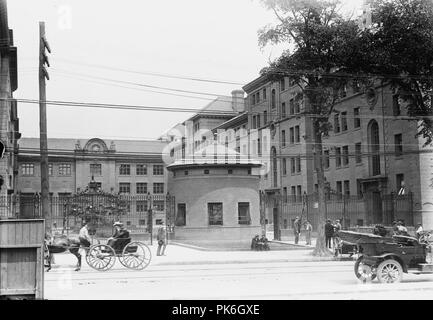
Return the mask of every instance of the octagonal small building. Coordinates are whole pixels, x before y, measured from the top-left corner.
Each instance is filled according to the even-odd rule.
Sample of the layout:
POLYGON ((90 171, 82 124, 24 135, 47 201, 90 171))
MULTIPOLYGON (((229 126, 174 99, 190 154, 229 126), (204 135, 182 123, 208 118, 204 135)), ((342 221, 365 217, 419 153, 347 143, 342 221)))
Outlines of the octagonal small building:
POLYGON ((255 235, 261 233, 259 184, 261 163, 257 162, 229 163, 203 163, 189 162, 184 160, 170 165, 166 168, 172 172, 169 188, 169 193, 175 197, 175 225, 174 238, 180 240, 245 240, 250 239, 255 235))

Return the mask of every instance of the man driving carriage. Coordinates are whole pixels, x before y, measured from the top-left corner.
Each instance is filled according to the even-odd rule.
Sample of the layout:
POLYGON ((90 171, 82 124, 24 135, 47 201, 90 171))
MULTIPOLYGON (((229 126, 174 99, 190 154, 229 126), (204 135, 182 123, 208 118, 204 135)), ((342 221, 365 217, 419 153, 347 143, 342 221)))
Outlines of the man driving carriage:
POLYGON ((108 239, 107 245, 111 247, 116 251, 118 251, 122 250, 125 245, 129 242, 130 242, 130 234, 129 232, 120 221, 113 223, 114 228, 115 226, 115 231, 113 235, 113 236, 108 239))

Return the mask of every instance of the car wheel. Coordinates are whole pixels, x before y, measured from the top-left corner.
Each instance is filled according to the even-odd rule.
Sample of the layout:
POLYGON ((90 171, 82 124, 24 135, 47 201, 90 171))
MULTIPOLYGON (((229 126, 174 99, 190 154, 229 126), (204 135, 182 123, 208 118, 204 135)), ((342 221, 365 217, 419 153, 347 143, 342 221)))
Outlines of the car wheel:
POLYGON ((363 262, 363 256, 359 257, 355 263, 354 270, 356 277, 361 281, 365 283, 374 280, 376 277, 371 267, 363 262))
POLYGON ((401 281, 402 279, 403 271, 402 267, 398 261, 392 259, 388 259, 380 263, 377 269, 377 274, 378 280, 382 283, 397 283, 401 281))

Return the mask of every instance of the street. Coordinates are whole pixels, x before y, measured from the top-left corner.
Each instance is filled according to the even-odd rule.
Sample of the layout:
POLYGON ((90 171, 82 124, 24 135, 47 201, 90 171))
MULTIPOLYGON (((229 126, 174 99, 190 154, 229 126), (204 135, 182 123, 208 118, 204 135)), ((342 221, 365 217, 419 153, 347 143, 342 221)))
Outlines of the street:
MULTIPOLYGON (((233 261, 226 263, 221 259, 205 260, 186 260, 183 264, 163 261, 168 257, 154 257, 150 266, 143 271, 134 271, 126 269, 117 262, 112 270, 105 272, 99 272, 92 269, 84 263, 81 272, 73 272, 74 258, 70 255, 56 255, 57 264, 49 273, 45 273, 45 299, 84 299, 121 300, 125 299, 138 300, 221 300, 249 299, 253 300, 340 299, 433 299, 433 276, 404 274, 402 283, 389 285, 381 284, 376 281, 366 285, 358 282, 353 272, 354 261, 283 261, 271 260, 271 262, 249 260, 244 253, 244 263, 233 261)), ((172 246, 172 251, 179 251, 179 256, 193 250, 172 246)), ((294 252, 274 252, 274 256, 280 254, 290 257, 294 252)), ((213 252, 206 254, 219 255, 213 252)))

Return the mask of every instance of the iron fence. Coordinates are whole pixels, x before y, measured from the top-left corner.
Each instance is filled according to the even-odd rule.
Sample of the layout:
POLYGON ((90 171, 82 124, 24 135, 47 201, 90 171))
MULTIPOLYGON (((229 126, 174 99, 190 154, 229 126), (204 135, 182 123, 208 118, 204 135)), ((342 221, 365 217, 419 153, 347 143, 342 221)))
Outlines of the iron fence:
MULTIPOLYGON (((340 220, 344 228, 367 226, 376 224, 391 225, 393 221, 401 220, 408 226, 413 226, 414 222, 413 215, 413 196, 411 193, 406 195, 387 194, 381 195, 365 194, 361 196, 354 196, 333 194, 326 197, 326 205, 325 218, 334 221, 338 219, 340 220)), ((277 223, 280 229, 292 229, 294 220, 298 217, 302 217, 303 222, 308 219, 313 226, 313 230, 317 230, 319 223, 319 206, 317 194, 298 196, 283 196, 278 195, 263 195, 261 198, 261 214, 269 224, 273 224, 277 223)))
POLYGON ((169 195, 139 195, 135 196, 123 195, 97 194, 91 195, 85 194, 81 195, 61 196, 50 197, 49 204, 49 213, 47 217, 42 216, 42 204, 40 196, 36 195, 10 195, 0 198, 0 219, 31 219, 44 218, 48 227, 54 232, 64 234, 77 233, 84 220, 88 221, 97 235, 105 236, 112 233, 112 224, 120 219, 132 233, 149 233, 151 229, 163 223, 172 224, 174 213, 174 197, 169 195))

